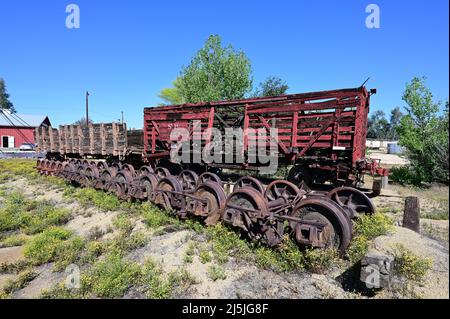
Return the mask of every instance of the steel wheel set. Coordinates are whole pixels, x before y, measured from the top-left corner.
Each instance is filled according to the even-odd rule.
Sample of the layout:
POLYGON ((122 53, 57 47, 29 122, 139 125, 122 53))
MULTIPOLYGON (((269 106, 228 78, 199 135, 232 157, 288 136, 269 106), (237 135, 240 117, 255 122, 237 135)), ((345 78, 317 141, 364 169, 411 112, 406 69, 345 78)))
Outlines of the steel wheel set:
POLYGON ((190 170, 183 170, 179 175, 172 175, 167 168, 144 166, 137 170, 130 164, 115 163, 110 165, 103 161, 92 161, 76 159, 61 161, 44 159, 37 161, 37 169, 41 174, 61 177, 68 182, 84 187, 91 187, 112 193, 123 199, 148 200, 181 218, 196 216, 204 220, 205 224, 212 225, 221 222, 238 228, 250 239, 262 242, 271 247, 278 246, 288 235, 301 246, 320 248, 333 247, 344 253, 352 238, 352 220, 362 214, 372 214, 376 211, 373 203, 364 193, 356 189, 348 187, 335 188, 328 193, 318 194, 305 189, 301 189, 292 183, 285 180, 276 180, 265 186, 256 178, 245 176, 230 185, 231 191, 228 195, 224 188, 225 183, 215 174, 207 172, 200 175, 190 170))

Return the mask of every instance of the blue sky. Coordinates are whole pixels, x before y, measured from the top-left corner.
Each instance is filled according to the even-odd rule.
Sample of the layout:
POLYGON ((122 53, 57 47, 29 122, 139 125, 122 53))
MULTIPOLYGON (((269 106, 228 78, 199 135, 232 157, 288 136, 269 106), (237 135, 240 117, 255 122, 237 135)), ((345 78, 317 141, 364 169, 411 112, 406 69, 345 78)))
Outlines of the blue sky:
POLYGON ((449 36, 448 1, 440 0, 380 1, 376 0, 358 1, 272 1, 204 0, 178 1, 48 0, 44 1, 0 0, 0 77, 4 78, 12 100, 19 113, 48 114, 54 125, 74 122, 84 114, 84 91, 90 90, 90 114, 95 121, 109 121, 118 119, 122 110, 130 127, 142 128, 143 107, 160 103, 157 93, 161 88, 169 86, 210 34, 220 34, 225 42, 245 51, 252 63, 255 85, 269 75, 275 75, 287 80, 291 93, 359 86, 370 75, 369 88, 378 88, 378 93, 372 98, 371 111, 381 109, 387 112, 395 106, 402 106, 401 95, 407 82, 414 76, 427 76, 429 86, 438 100, 447 100, 449 83, 449 36), (381 11, 381 29, 365 28, 366 6, 371 3, 377 4, 381 11), (71 3, 79 4, 81 20, 79 29, 66 29, 66 6, 71 3))

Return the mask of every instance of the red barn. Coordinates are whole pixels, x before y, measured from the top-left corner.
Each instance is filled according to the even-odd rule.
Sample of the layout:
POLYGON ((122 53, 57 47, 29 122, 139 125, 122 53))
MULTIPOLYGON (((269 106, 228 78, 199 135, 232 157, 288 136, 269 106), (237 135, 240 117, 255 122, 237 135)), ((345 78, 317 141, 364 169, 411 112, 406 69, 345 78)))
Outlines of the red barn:
POLYGON ((22 114, 12 114, 8 111, 4 110, 0 110, 0 148, 20 148, 23 143, 31 143, 35 144, 34 137, 34 128, 42 126, 49 126, 51 124, 47 116, 22 114))

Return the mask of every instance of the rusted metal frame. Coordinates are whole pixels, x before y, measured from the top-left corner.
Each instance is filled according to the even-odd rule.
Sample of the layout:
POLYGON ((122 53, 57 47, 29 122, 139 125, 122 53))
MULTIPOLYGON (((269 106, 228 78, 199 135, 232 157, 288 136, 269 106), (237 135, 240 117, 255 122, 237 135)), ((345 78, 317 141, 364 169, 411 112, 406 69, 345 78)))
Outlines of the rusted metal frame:
POLYGON ((176 113, 174 112, 158 112, 154 114, 149 113, 145 115, 145 119, 148 121, 169 121, 174 119, 179 120, 190 120, 194 119, 205 118, 209 116, 210 111, 209 109, 207 110, 203 110, 200 112, 190 112, 186 110, 186 111, 181 112, 177 111, 176 113), (172 118, 168 117, 168 115, 172 115, 173 114, 177 114, 177 118, 172 118))
POLYGON ((220 115, 216 113, 214 115, 224 127, 228 128, 231 126, 227 124, 229 123, 226 123, 220 115))
MULTIPOLYGON (((289 152, 287 148, 282 142, 278 140, 278 137, 273 138, 275 137, 270 136, 270 138, 274 140, 280 147, 283 150, 284 154, 288 154, 289 152)), ((267 131, 269 131, 269 135, 270 134, 270 130, 271 128, 267 121, 260 115, 256 115, 263 124, 267 131)))
POLYGON ((349 99, 342 101, 338 100, 337 98, 333 98, 333 100, 323 102, 319 102, 305 103, 305 101, 290 101, 289 105, 285 102, 267 103, 268 104, 250 105, 249 108, 249 113, 266 111, 267 112, 276 112, 276 113, 296 110, 319 110, 334 109, 337 105, 342 106, 349 107, 353 107, 358 103, 359 99, 349 99))
POLYGON ((243 133, 243 145, 242 154, 240 155, 244 155, 244 152, 248 152, 248 135, 249 121, 248 108, 248 104, 246 104, 244 110, 244 114, 243 133))
MULTIPOLYGON (((356 167, 356 162, 362 158, 361 149, 361 145, 363 138, 362 134, 366 135, 366 131, 365 122, 364 118, 367 117, 367 113, 365 111, 365 106, 366 100, 361 99, 360 104, 357 108, 356 112, 355 125, 355 131, 353 144, 352 157, 352 161, 351 163, 353 168, 356 167)), ((365 145, 364 148, 365 150, 365 145)))
POLYGON ((337 159, 337 155, 335 149, 334 151, 334 146, 338 146, 340 134, 339 133, 339 123, 341 118, 341 114, 343 110, 344 109, 338 108, 335 111, 334 122, 333 120, 332 138, 331 157, 333 160, 337 159))
POLYGON ((292 119, 292 132, 291 143, 291 147, 296 147, 297 145, 298 119, 298 115, 299 117, 298 111, 294 111, 292 119))
POLYGON ((213 123, 214 125, 214 120, 215 108, 213 107, 211 107, 210 112, 209 110, 207 129, 205 139, 205 145, 211 142, 212 133, 213 123))
POLYGON ((327 124, 323 125, 323 127, 312 137, 310 141, 300 152, 297 156, 298 157, 300 157, 304 155, 318 139, 333 122, 334 122, 335 118, 334 116, 327 124))

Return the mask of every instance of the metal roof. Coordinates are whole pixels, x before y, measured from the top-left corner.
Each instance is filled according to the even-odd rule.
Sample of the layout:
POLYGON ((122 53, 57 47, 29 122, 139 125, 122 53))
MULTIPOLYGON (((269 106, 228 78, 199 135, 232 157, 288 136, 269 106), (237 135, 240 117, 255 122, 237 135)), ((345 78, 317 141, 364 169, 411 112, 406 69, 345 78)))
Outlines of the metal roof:
POLYGON ((14 126, 21 127, 31 126, 32 127, 39 127, 46 120, 47 116, 43 115, 39 115, 21 114, 16 113, 12 116, 9 111, 4 110, 0 110, 0 113, 4 113, 0 115, 0 126, 5 126, 10 127, 14 126), (6 115, 6 117, 15 125, 13 125, 6 120, 2 115, 6 115), (18 118, 22 120, 23 121, 19 121, 18 118))

